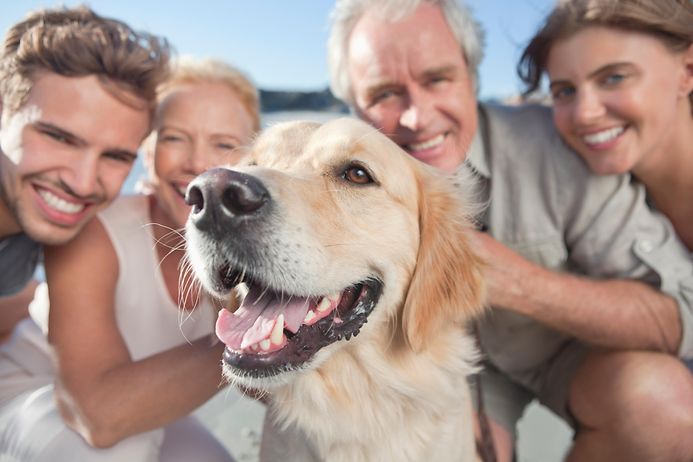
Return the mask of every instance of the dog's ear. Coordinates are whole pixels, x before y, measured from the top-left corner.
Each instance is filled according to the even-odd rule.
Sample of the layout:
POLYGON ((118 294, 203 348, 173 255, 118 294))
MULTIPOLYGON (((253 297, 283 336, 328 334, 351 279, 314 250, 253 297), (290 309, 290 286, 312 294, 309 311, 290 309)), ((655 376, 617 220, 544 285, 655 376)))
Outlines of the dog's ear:
POLYGON ((471 225, 467 215, 462 192, 453 184, 452 179, 426 172, 419 176, 419 218, 420 238, 417 262, 404 305, 402 323, 404 338, 413 350, 418 352, 426 348, 428 341, 436 336, 439 330, 453 323, 459 324, 482 312, 485 289, 483 275, 483 264, 478 256, 472 251, 469 232, 471 225))

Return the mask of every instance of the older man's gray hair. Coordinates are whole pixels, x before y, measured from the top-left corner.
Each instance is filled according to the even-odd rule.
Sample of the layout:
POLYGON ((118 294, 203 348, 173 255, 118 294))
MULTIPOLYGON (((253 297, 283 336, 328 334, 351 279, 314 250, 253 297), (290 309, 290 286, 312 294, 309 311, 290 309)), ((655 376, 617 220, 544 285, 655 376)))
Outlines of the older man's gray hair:
POLYGON ((393 22, 409 16, 416 8, 425 3, 439 6, 452 32, 460 45, 462 53, 466 60, 477 92, 479 88, 478 68, 483 56, 484 32, 481 26, 472 15, 468 7, 456 0, 337 0, 331 15, 331 27, 328 42, 328 61, 331 89, 334 95, 353 107, 354 101, 348 72, 347 49, 350 36, 356 24, 363 14, 371 10, 381 17, 393 22))

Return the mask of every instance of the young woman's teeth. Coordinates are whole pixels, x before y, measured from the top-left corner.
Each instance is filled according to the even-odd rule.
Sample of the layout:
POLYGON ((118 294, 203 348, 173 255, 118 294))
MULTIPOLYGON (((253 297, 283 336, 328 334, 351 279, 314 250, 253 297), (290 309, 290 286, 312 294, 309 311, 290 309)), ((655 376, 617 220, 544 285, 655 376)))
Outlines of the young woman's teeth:
POLYGON ((583 136, 583 140, 588 144, 599 144, 607 142, 612 140, 619 136, 624 130, 624 126, 619 126, 621 127, 616 127, 599 132, 583 136))
POLYGON ((41 197, 49 206, 58 211, 62 213, 71 214, 75 214, 80 212, 84 209, 85 205, 81 204, 72 203, 60 198, 54 194, 41 188, 38 192, 41 197))
POLYGON ((413 151, 419 151, 431 148, 436 146, 440 144, 444 141, 445 135, 441 134, 431 139, 420 143, 414 143, 409 145, 409 148, 413 151))

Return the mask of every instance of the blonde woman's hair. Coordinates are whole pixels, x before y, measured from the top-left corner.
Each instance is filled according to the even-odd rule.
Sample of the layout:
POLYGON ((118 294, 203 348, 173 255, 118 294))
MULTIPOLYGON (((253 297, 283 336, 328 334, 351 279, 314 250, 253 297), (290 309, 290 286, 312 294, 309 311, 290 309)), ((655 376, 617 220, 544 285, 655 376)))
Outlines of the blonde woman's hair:
POLYGON ((161 102, 165 96, 177 86, 184 84, 214 83, 224 85, 237 95, 252 121, 254 131, 260 131, 260 106, 258 90, 249 78, 243 72, 227 63, 214 59, 196 59, 186 56, 182 56, 175 60, 171 67, 171 73, 168 79, 160 85, 157 91, 157 101, 161 102))
POLYGON ((171 50, 166 40, 148 33, 136 31, 123 22, 100 16, 84 5, 73 8, 42 9, 31 13, 22 21, 10 28, 5 37, 0 54, 0 95, 3 105, 3 113, 8 116, 14 113, 25 103, 34 81, 42 73, 48 72, 68 77, 97 76, 106 89, 125 103, 139 107, 144 102, 152 115, 155 105, 156 88, 166 78, 171 50))
MULTIPOLYGON (((555 42, 573 35, 586 27, 601 26, 648 34, 660 40, 671 51, 677 53, 687 50, 693 43, 693 1, 689 0, 559 0, 554 9, 549 13, 542 26, 530 41, 524 50, 517 67, 518 74, 526 85, 525 94, 527 95, 539 89, 542 75, 545 71, 549 52, 555 42)), ((689 96, 693 114, 693 92, 689 96)))

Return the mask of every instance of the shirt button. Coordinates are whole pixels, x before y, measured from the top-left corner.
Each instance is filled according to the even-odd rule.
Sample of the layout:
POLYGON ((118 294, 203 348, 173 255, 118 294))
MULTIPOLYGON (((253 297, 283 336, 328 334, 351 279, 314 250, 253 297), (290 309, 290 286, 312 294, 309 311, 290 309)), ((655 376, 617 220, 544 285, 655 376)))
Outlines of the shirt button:
POLYGON ((638 246, 641 251, 645 253, 650 253, 654 248, 652 241, 648 240, 643 240, 639 241, 638 246))

